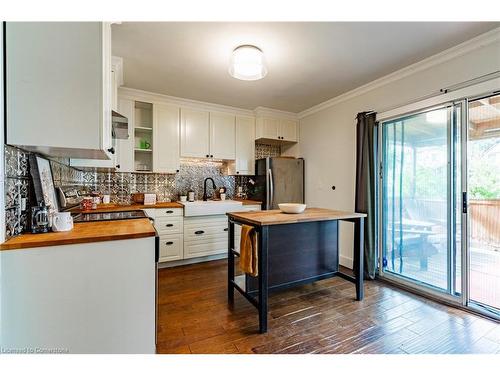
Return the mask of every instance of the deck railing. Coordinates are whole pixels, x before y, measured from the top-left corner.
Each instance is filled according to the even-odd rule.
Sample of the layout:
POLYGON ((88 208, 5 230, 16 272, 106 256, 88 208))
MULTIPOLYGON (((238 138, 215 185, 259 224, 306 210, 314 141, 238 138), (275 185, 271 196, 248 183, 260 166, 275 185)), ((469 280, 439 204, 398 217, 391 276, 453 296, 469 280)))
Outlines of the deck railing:
POLYGON ((486 244, 500 248, 500 199, 494 200, 469 200, 470 220, 470 230, 471 240, 486 244))

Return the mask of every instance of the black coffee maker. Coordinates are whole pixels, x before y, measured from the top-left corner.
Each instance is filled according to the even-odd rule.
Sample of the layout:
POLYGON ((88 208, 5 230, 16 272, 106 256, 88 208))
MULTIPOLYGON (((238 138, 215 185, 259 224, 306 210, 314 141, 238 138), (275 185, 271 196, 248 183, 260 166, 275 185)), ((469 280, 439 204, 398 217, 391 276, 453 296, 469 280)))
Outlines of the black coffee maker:
POLYGON ((50 231, 49 207, 45 205, 41 200, 38 206, 33 206, 31 210, 31 233, 45 233, 50 231))

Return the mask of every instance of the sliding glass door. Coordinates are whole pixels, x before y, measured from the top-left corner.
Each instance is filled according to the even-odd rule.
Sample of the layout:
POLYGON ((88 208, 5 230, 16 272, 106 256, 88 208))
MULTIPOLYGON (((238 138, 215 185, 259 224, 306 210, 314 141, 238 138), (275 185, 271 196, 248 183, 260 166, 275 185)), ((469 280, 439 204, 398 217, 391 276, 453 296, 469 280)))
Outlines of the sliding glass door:
POLYGON ((500 313, 500 94, 473 100, 469 102, 468 109, 467 146, 467 182, 468 202, 467 209, 468 223, 469 275, 469 303, 488 310, 494 313, 500 313))
POLYGON ((380 144, 379 219, 380 275, 391 280, 444 298, 500 318, 500 95, 496 94, 472 99, 465 99, 407 115, 382 121, 379 125, 380 144))
POLYGON ((381 182, 382 224, 382 271, 385 275, 400 278, 419 286, 433 288, 455 296, 460 292, 460 257, 460 233, 457 229, 457 196, 457 184, 459 161, 456 157, 459 141, 457 123, 460 106, 450 105, 383 122, 381 126, 382 138, 382 178, 381 182))

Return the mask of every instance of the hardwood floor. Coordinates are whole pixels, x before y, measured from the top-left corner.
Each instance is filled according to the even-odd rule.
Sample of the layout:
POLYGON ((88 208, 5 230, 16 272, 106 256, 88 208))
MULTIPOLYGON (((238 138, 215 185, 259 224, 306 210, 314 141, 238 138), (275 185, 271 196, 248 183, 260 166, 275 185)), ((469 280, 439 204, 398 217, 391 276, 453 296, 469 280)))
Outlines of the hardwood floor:
POLYGON ((361 302, 354 301, 355 289, 353 284, 339 278, 334 278, 272 294, 269 300, 269 331, 265 334, 259 334, 257 310, 236 291, 234 308, 230 309, 227 303, 226 290, 226 260, 210 262, 159 270, 159 292, 158 353, 396 353, 500 353, 500 324, 481 318, 458 309, 442 305, 375 281, 365 282, 365 299, 361 302))

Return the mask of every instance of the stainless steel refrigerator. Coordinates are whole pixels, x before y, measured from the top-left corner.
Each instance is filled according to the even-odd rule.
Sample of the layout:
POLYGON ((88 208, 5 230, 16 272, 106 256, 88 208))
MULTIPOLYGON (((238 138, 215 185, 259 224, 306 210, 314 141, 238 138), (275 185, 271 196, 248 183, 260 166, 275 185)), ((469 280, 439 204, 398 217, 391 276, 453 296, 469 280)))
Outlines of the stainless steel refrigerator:
POLYGON ((268 158, 256 160, 256 173, 255 184, 247 189, 248 198, 262 201, 264 210, 278 209, 278 203, 304 203, 304 159, 289 158, 283 157, 272 157, 268 158))

